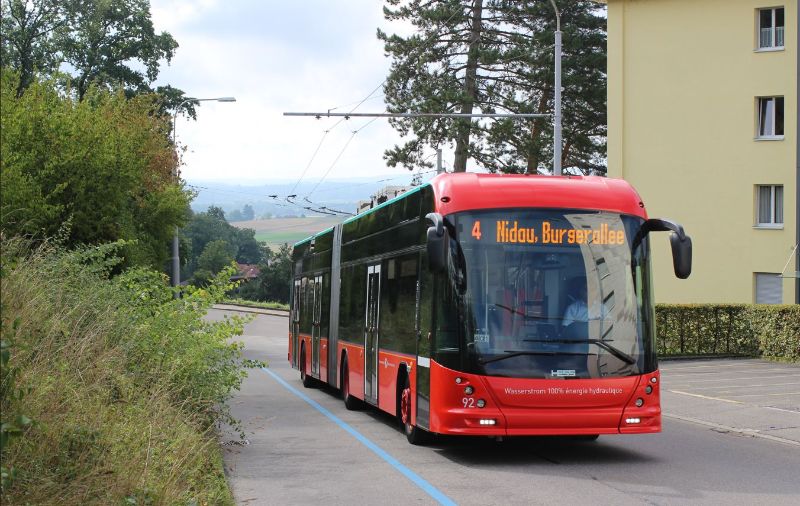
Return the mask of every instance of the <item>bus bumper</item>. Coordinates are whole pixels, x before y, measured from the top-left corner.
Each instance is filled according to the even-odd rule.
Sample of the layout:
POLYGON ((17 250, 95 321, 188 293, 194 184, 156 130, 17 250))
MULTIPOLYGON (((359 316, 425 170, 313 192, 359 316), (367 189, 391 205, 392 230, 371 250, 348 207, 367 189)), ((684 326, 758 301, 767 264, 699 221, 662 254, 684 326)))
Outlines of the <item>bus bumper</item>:
POLYGON ((431 361, 431 402, 430 431, 441 434, 460 435, 505 436, 576 435, 652 433, 661 432, 660 379, 658 371, 640 376, 578 380, 504 378, 476 376, 443 368, 431 361))

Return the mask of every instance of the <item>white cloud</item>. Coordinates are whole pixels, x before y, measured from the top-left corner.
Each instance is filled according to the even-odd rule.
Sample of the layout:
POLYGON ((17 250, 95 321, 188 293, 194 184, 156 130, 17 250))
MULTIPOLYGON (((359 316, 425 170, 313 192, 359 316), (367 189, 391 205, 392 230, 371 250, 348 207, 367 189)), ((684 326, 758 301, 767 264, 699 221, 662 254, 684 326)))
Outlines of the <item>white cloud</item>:
MULTIPOLYGON (((173 85, 196 97, 236 96, 237 103, 204 102, 198 110, 198 121, 178 118, 177 135, 180 142, 188 147, 182 172, 188 180, 221 180, 245 182, 276 178, 293 180, 300 177, 323 136, 324 131, 338 120, 283 117, 284 111, 322 111, 337 107, 337 111, 348 111, 383 81, 390 66, 375 35, 376 27, 388 25, 382 18, 381 3, 375 0, 349 1, 345 3, 307 2, 308 8, 289 7, 279 2, 236 2, 157 0, 151 6, 156 30, 168 30, 181 45, 170 66, 164 67, 158 83, 173 85)), ((363 129, 353 138, 327 178, 384 174, 409 174, 403 168, 387 169, 382 158, 384 150, 399 142, 398 136, 383 118, 363 129)), ((314 182, 327 172, 355 130, 369 121, 355 118, 340 124, 328 133, 303 180, 314 182)), ((373 112, 386 110, 381 98, 372 98, 359 107, 359 112, 373 112)))

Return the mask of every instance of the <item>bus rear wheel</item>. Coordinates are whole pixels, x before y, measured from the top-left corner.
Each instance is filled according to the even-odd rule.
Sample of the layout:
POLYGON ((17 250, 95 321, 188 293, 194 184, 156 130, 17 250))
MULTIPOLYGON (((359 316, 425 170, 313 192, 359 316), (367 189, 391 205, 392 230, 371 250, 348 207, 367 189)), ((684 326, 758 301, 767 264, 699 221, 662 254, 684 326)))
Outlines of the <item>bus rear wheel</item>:
POLYGON ((358 399, 351 395, 349 383, 349 374, 347 358, 344 358, 342 362, 342 373, 341 388, 344 404, 347 410, 357 410, 362 406, 358 399))
POLYGON ((400 410, 401 422, 403 426, 404 432, 409 443, 413 445, 422 445, 430 442, 430 433, 412 424, 412 395, 409 383, 407 378, 405 378, 404 386, 401 393, 400 406, 400 410))
POLYGON ((306 369, 305 348, 303 348, 300 355, 300 374, 302 383, 305 388, 310 388, 314 386, 315 382, 313 378, 307 374, 306 369))

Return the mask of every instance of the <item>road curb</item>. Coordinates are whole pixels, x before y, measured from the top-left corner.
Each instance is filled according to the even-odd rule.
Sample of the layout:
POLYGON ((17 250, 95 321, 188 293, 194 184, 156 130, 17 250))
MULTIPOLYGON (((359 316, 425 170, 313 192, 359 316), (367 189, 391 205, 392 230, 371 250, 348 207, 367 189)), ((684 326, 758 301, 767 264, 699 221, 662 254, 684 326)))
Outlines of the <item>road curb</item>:
POLYGON ((280 310, 266 309, 224 303, 226 304, 214 304, 212 307, 219 310, 233 311, 245 313, 258 314, 262 314, 289 318, 289 312, 280 310))
POLYGON ((743 435, 765 439, 780 443, 787 444, 800 447, 800 442, 766 434, 754 429, 742 429, 714 423, 695 418, 677 415, 662 413, 662 416, 687 422, 701 425, 722 431, 735 433, 743 435))

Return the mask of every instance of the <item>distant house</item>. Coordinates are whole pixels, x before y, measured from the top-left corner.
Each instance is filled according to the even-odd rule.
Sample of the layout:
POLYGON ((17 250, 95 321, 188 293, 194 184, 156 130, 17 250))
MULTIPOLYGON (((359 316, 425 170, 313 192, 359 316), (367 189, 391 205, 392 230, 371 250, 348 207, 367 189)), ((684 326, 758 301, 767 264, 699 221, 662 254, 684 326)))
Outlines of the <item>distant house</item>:
POLYGON ((245 264, 237 262, 237 273, 231 277, 231 281, 248 281, 257 278, 260 274, 260 270, 257 265, 253 264, 245 264))

